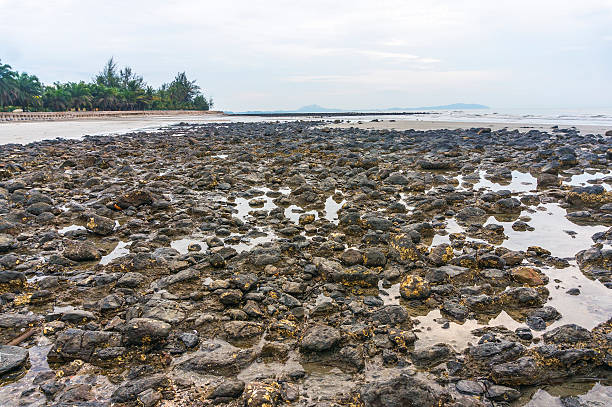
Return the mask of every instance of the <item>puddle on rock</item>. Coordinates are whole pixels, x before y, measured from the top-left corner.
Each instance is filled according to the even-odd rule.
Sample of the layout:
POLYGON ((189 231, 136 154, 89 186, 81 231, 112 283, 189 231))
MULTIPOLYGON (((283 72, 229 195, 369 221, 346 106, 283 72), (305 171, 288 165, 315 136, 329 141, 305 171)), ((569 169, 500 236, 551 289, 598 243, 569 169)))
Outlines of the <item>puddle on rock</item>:
POLYGON ((294 224, 298 224, 300 216, 304 214, 310 214, 314 215, 316 221, 319 217, 319 213, 315 210, 305 211, 300 207, 296 205, 290 205, 289 207, 285 208, 284 212, 284 216, 288 219, 294 224))
POLYGON ((235 244, 231 244, 228 246, 235 249, 239 253, 250 250, 258 245, 276 240, 278 237, 272 230, 266 229, 256 229, 255 236, 251 237, 247 235, 237 234, 231 234, 230 237, 234 237, 238 236, 241 237, 241 241, 235 244))
MULTIPOLYGON (((541 205, 533 211, 524 211, 519 215, 514 215, 516 219, 526 217, 530 218, 526 223, 535 229, 531 231, 516 231, 511 227, 516 220, 508 221, 502 216, 489 216, 483 226, 494 224, 502 225, 507 239, 495 245, 505 247, 511 250, 524 251, 531 246, 540 246, 550 251, 553 256, 563 258, 573 258, 579 251, 589 248, 593 243, 591 237, 594 233, 607 231, 609 227, 598 225, 579 225, 572 222, 565 217, 567 211, 555 203, 541 205)), ((435 246, 445 243, 450 244, 450 233, 464 233, 469 241, 488 243, 483 240, 468 236, 465 229, 457 223, 454 218, 447 218, 444 234, 435 234, 430 245, 435 246)))
MULTIPOLYGON (((200 240, 196 237, 192 238, 186 238, 175 240, 171 242, 170 247, 176 250, 181 254, 186 254, 192 252, 203 252, 207 250, 208 246, 206 242, 200 240), (189 250, 189 246, 193 244, 198 244, 202 249, 194 251, 189 250)), ((201 239, 203 238, 199 237, 201 239)))
POLYGON ((443 328, 443 325, 435 321, 441 319, 448 320, 441 315, 440 310, 436 309, 431 311, 425 316, 417 316, 416 318, 420 323, 416 327, 422 332, 416 332, 417 340, 414 347, 418 349, 425 348, 440 343, 447 343, 452 346, 458 351, 461 351, 467 347, 469 343, 476 344, 479 338, 471 334, 471 330, 487 327, 502 326, 512 331, 521 326, 526 326, 516 321, 509 315, 505 311, 501 311, 495 318, 489 320, 487 324, 483 324, 474 319, 469 319, 461 324, 453 321, 449 321, 449 328, 443 328))
POLYGON ((309 389, 302 392, 304 400, 309 405, 313 405, 322 402, 337 400, 339 395, 344 394, 349 394, 355 385, 355 381, 352 374, 344 373, 340 368, 308 363, 302 364, 307 374, 301 385, 301 389, 309 389))
POLYGON ((485 189, 493 191, 505 190, 509 190, 514 193, 527 192, 532 191, 537 189, 537 179, 528 173, 521 172, 517 170, 512 170, 512 180, 500 180, 492 181, 486 178, 487 172, 485 171, 479 171, 479 179, 477 182, 473 183, 471 179, 466 179, 462 174, 454 178, 459 182, 459 190, 464 190, 466 189, 462 186, 464 182, 471 184, 473 190, 485 189))
POLYGON ((549 277, 548 289, 550 293, 550 298, 545 305, 553 306, 561 313, 562 318, 549 326, 548 330, 567 324, 576 324, 590 330, 599 324, 608 320, 612 312, 612 297, 609 293, 609 289, 597 280, 590 280, 581 272, 573 260, 570 266, 563 269, 545 268, 541 270, 549 277), (580 295, 570 295, 565 292, 572 288, 580 288, 580 295))
POLYGON ((612 405, 612 386, 602 384, 593 380, 589 381, 580 380, 580 378, 573 378, 558 384, 538 386, 540 388, 528 388, 518 400, 511 404, 514 407, 522 406, 529 407, 564 407, 575 406, 606 407, 612 405))
POLYGON ((598 185, 602 185, 606 191, 612 191, 612 186, 606 181, 593 183, 588 181, 599 181, 612 176, 612 170, 604 173, 598 171, 594 172, 593 171, 589 172, 588 170, 582 174, 572 175, 570 179, 563 182, 563 185, 574 186, 583 186, 598 185))
POLYGON ((530 231, 516 231, 512 229, 513 222, 505 222, 496 220, 493 216, 489 217, 485 225, 493 223, 500 224, 504 227, 504 234, 509 237, 500 245, 512 250, 525 250, 530 246, 540 246, 550 251, 553 256, 564 258, 574 257, 577 252, 588 248, 593 244, 591 237, 594 233, 606 231, 609 227, 588 225, 578 225, 569 221, 565 216, 567 211, 556 204, 542 204, 535 212, 523 211, 520 215, 532 218, 527 223, 536 230, 530 231), (567 231, 576 232, 570 236, 567 231))
POLYGON ((324 218, 328 220, 328 221, 337 225, 339 222, 338 212, 347 201, 344 199, 339 203, 334 200, 334 196, 331 196, 326 199, 325 204, 324 211, 325 209, 325 214, 324 218))
POLYGON ((129 249, 127 248, 132 242, 127 242, 119 241, 113 250, 108 254, 102 257, 99 263, 102 265, 107 265, 113 260, 120 257, 124 256, 130 253, 129 249))
POLYGON ((86 227, 74 224, 73 225, 67 226, 58 230, 59 235, 63 235, 71 231, 82 230, 86 230, 86 227))
MULTIPOLYGON (((612 298, 603 284, 596 280, 590 280, 583 275, 575 264, 569 267, 562 269, 547 268, 543 270, 550 280, 547 286, 550 293, 549 299, 544 305, 553 307, 561 313, 562 317, 548 326, 544 331, 532 331, 535 337, 565 324, 576 324, 590 330, 601 323, 606 321, 612 313, 612 298), (579 288, 582 292, 576 296, 567 294, 566 291, 571 288, 579 288)), ((444 328, 436 320, 442 318, 447 321, 437 308, 423 316, 414 317, 421 323, 417 326, 421 331, 417 335, 416 348, 423 348, 440 342, 449 343, 459 351, 463 350, 469 342, 476 343, 479 339, 471 334, 471 330, 486 327, 502 326, 512 331, 519 327, 527 327, 522 321, 516 321, 509 314, 502 310, 497 316, 485 323, 470 318, 463 323, 457 323, 449 320, 449 328, 444 328)), ((399 304, 399 298, 392 302, 393 295, 381 296, 386 304, 399 304)))
POLYGON ((383 301, 385 305, 399 305, 401 296, 400 293, 400 283, 394 284, 387 288, 383 288, 383 282, 381 279, 378 284, 378 288, 380 292, 380 297, 383 301))
POLYGON ((237 211, 236 217, 246 223, 249 216, 249 212, 264 210, 269 212, 271 210, 277 208, 277 205, 273 202, 275 198, 268 196, 268 192, 274 192, 286 195, 290 193, 290 189, 286 188, 282 188, 275 190, 265 187, 257 187, 252 190, 259 192, 248 198, 240 197, 235 198, 235 208, 237 211), (260 204, 256 205, 251 204, 260 201, 260 204))
POLYGON ((450 234, 455 233, 465 233, 465 229, 458 224, 454 218, 449 218, 445 220, 446 226, 444 230, 446 234, 437 234, 433 237, 431 245, 433 247, 442 244, 451 244, 450 239, 450 234))
POLYGON ((47 404, 47 398, 38 390, 38 386, 33 384, 33 381, 39 373, 50 370, 47 360, 47 355, 52 346, 48 338, 42 337, 37 345, 28 349, 29 353, 29 361, 30 367, 25 375, 16 381, 7 384, 0 387, 0 404, 4 407, 14 407, 27 405, 30 406, 43 406, 47 404), (34 389, 36 391, 28 391, 34 389))

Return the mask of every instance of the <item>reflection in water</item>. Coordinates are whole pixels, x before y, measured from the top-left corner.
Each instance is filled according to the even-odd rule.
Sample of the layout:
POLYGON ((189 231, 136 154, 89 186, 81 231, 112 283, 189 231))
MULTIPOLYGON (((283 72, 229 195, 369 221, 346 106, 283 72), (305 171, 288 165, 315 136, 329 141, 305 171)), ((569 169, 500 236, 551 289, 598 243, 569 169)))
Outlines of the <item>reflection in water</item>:
POLYGON ((337 225, 339 223, 338 212, 346 202, 346 199, 342 199, 339 203, 335 201, 333 196, 331 196, 326 199, 325 204, 325 217, 328 221, 337 225))
POLYGON ((565 217, 566 211, 557 204, 543 204, 533 213, 525 211, 520 214, 531 218, 527 223, 536 230, 520 232, 512 229, 512 222, 499 222, 494 217, 490 217, 485 224, 496 223, 501 224, 504 228, 504 232, 509 238, 503 241, 503 246, 512 250, 525 250, 530 246, 540 246, 550 251, 553 256, 565 258, 574 256, 578 252, 589 247, 592 243, 591 236, 596 233, 609 229, 604 226, 578 225, 571 222, 565 217), (567 231, 576 232, 570 236, 567 231))
POLYGON ((315 210, 305 211, 300 207, 296 205, 290 205, 289 207, 285 208, 284 212, 284 216, 289 219, 292 223, 297 224, 299 223, 299 219, 302 214, 310 214, 314 215, 316 221, 319 217, 318 212, 315 210))
POLYGON ((76 225, 73 224, 60 229, 58 231, 59 234, 62 235, 66 234, 68 232, 78 230, 86 230, 86 228, 84 226, 76 225))
POLYGON ((417 340, 414 347, 418 349, 431 346, 437 343, 447 343, 453 346, 457 351, 461 351, 467 347, 469 343, 476 344, 479 338, 471 334, 472 330, 489 326, 504 326, 510 330, 514 330, 519 327, 524 325, 514 320, 505 311, 501 311, 497 316, 489 321, 488 324, 481 324, 476 319, 467 320, 461 324, 449 320, 448 328, 443 328, 443 325, 436 320, 443 318, 439 309, 431 310, 426 316, 417 316, 416 318, 419 322, 418 328, 421 332, 416 332, 417 340))
POLYGON ((474 183, 471 179, 466 179, 462 174, 454 178, 459 182, 459 190, 466 190, 461 186, 465 182, 472 184, 472 188, 475 190, 484 189, 492 191, 509 190, 514 193, 533 191, 537 189, 537 179, 530 174, 514 170, 512 172, 512 180, 507 182, 501 181, 496 181, 494 182, 486 178, 486 171, 479 171, 479 176, 478 181, 474 183))
POLYGON ((194 236, 193 238, 187 238, 175 240, 171 242, 170 247, 176 250, 181 254, 186 254, 190 252, 189 247, 190 245, 195 244, 199 245, 202 248, 196 252, 204 252, 208 247, 207 243, 201 240, 194 236))
POLYGON ((431 246, 436 246, 442 244, 450 244, 450 234, 455 233, 464 233, 465 231, 456 221, 453 217, 446 220, 445 235, 438 234, 434 235, 431 246))
POLYGON ((565 381, 559 384, 545 385, 540 388, 534 388, 524 392, 523 397, 519 398, 512 406, 538 407, 560 407, 579 406, 606 407, 612 405, 612 386, 605 386, 599 383, 589 382, 577 378, 565 381))
POLYGON ((30 367, 26 374, 18 380, 0 387, 0 397, 1 405, 7 407, 28 405, 29 406, 41 406, 46 405, 46 398, 41 392, 35 391, 31 392, 26 397, 24 392, 37 386, 33 385, 33 381, 39 373, 50 370, 47 360, 47 355, 52 346, 48 338, 42 337, 37 345, 29 348, 29 359, 30 367))
POLYGON ((604 286, 600 281, 588 279, 579 269, 574 262, 570 262, 571 266, 563 269, 548 268, 543 270, 550 280, 547 286, 550 293, 549 299, 546 304, 554 307, 562 314, 562 318, 551 325, 550 329, 566 324, 574 323, 590 330, 599 324, 606 321, 612 314, 612 297, 609 293, 609 289, 604 286), (569 288, 579 288, 582 294, 574 296, 565 293, 569 288))
POLYGON ((119 241, 117 245, 109 254, 102 257, 100 261, 100 265, 105 265, 109 264, 112 260, 126 255, 130 253, 129 249, 127 248, 132 242, 127 242, 119 241))
MULTIPOLYGON (((504 217, 489 216, 484 225, 497 224, 504 226, 504 233, 507 237, 501 244, 497 244, 512 250, 524 251, 531 246, 540 246, 550 251, 553 256, 564 258, 573 258, 576 253, 589 247, 593 243, 591 237, 594 233, 607 231, 608 227, 599 225, 579 225, 571 222, 565 216, 567 212, 556 203, 542 204, 534 211, 524 211, 514 218, 525 217, 529 218, 527 223, 535 229, 531 231, 517 231, 512 228, 514 221, 505 221, 504 217)), ((465 229, 456 222, 454 218, 445 219, 446 225, 445 234, 436 234, 433 238, 431 245, 435 246, 443 243, 450 244, 449 236, 453 233, 466 233, 465 229)), ((481 239, 472 238, 469 240, 482 242, 481 239)))
POLYGON ((230 237, 238 236, 243 237, 239 243, 228 245, 240 253, 250 250, 256 246, 263 243, 270 242, 277 239, 277 235, 273 231, 269 229, 258 229, 252 234, 255 235, 251 237, 243 235, 235 234, 230 235, 230 237))
POLYGON ((273 201, 275 199, 268 194, 276 192, 287 195, 292 191, 288 188, 282 188, 276 191, 266 187, 259 187, 249 191, 252 192, 257 191, 252 197, 248 198, 239 197, 235 199, 235 208, 237 211, 236 217, 246 223, 249 212, 261 210, 269 211, 278 207, 273 201), (257 201, 261 203, 259 205, 253 206, 253 204, 257 201))
POLYGON ((612 190, 612 187, 609 183, 612 176, 612 170, 605 173, 600 172, 585 172, 582 174, 574 175, 568 180, 563 182, 564 185, 579 186, 587 186, 595 184, 588 181, 598 181, 598 183, 604 179, 609 178, 601 184, 607 192, 608 191, 612 190))

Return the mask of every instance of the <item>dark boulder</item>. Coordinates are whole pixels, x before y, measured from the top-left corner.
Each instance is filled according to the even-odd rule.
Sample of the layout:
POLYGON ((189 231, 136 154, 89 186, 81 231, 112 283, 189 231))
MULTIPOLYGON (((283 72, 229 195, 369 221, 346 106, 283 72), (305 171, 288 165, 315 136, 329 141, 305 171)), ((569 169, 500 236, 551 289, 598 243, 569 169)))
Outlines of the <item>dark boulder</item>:
POLYGON ((341 340, 341 334, 337 329, 326 325, 314 325, 307 330, 300 344, 300 349, 304 352, 321 352, 330 350, 341 340))
POLYGON ((366 407, 418 407, 444 405, 451 398, 440 389, 435 383, 403 374, 397 376, 389 379, 381 379, 368 383, 361 387, 360 392, 361 398, 366 407))

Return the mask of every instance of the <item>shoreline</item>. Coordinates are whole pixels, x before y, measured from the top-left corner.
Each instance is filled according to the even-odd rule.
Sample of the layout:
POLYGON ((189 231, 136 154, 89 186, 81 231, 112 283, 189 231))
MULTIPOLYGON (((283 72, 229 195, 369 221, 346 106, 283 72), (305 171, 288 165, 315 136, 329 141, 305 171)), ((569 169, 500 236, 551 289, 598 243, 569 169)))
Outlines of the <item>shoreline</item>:
POLYGON ((170 110, 142 110, 140 111, 77 111, 55 112, 0 112, 0 123, 24 122, 55 121, 84 120, 109 119, 121 118, 154 116, 201 115, 224 115, 223 111, 170 110))
POLYGON ((411 112, 310 112, 312 113, 304 112, 297 112, 293 113, 289 112, 285 113, 226 113, 226 115, 236 117, 266 117, 270 118, 277 117, 314 117, 318 118, 331 117, 343 117, 376 116, 402 116, 425 115, 434 114, 429 111, 413 111, 411 112))

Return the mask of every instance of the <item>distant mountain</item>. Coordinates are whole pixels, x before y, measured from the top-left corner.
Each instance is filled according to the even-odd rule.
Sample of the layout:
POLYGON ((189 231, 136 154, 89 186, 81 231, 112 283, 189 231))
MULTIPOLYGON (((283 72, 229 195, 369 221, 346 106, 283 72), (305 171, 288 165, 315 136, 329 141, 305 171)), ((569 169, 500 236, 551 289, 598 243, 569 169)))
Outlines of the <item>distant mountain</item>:
MULTIPOLYGON (((280 114, 303 113, 330 113, 353 112, 391 112, 414 111, 439 110, 455 110, 478 109, 488 109, 489 107, 484 105, 476 104, 455 103, 447 105, 420 107, 415 107, 399 108, 399 107, 383 109, 348 109, 326 108, 315 104, 304 106, 294 110, 280 110, 258 111, 250 111, 236 112, 236 114, 248 114, 252 115, 261 114, 280 114)), ((226 113, 232 114, 233 112, 226 111, 226 113)))
MULTIPOLYGON (((331 113, 346 112, 346 110, 329 108, 325 108, 315 104, 304 106, 294 110, 280 110, 258 111, 251 111, 235 112, 238 114, 279 114, 302 113, 331 113)), ((234 113, 232 112, 225 112, 228 113, 234 113)))
POLYGON ((430 106, 410 108, 395 108, 383 109, 386 111, 398 111, 419 110, 457 110, 480 109, 489 109, 489 107, 484 105, 478 104, 474 104, 457 103, 453 104, 434 106, 430 106))
POLYGON ((345 112, 346 110, 339 109, 333 108, 327 108, 314 104, 310 105, 304 106, 296 110, 295 112, 304 113, 328 113, 341 112, 345 112))

